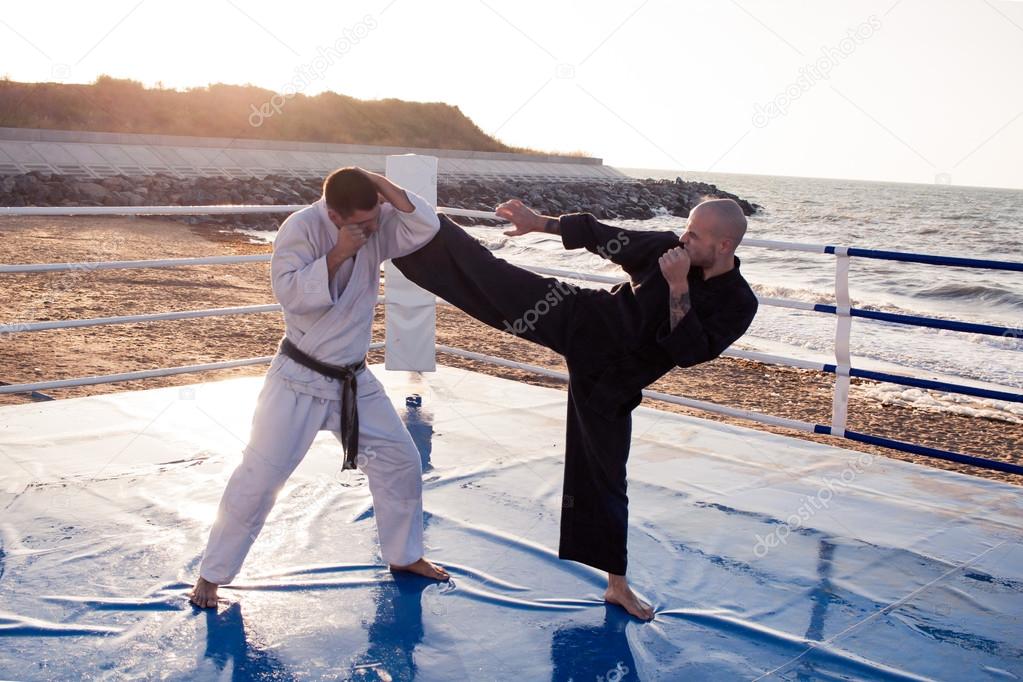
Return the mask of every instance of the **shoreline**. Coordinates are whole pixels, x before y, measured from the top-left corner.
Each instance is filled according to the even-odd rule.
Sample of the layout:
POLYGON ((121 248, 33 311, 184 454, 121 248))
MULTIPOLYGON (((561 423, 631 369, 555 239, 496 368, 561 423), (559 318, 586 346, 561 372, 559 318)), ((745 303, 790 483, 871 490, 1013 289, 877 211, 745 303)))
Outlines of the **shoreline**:
MULTIPOLYGON (((317 200, 321 196, 322 180, 279 175, 248 179, 243 183, 225 177, 211 176, 181 178, 163 174, 136 176, 120 175, 94 179, 32 171, 18 175, 0 175, 0 206, 39 207, 181 205, 304 205, 317 200)), ((707 197, 730 198, 736 201, 747 215, 755 215, 760 206, 711 184, 681 179, 597 178, 552 182, 541 177, 523 179, 490 177, 479 179, 441 178, 437 183, 437 205, 459 208, 494 206, 510 197, 521 197, 537 210, 555 215, 571 211, 591 212, 599 219, 649 219, 662 212, 678 217, 687 217, 692 208, 707 197)), ((192 225, 214 223, 225 225, 277 229, 284 215, 270 214, 224 214, 204 217, 184 216, 177 220, 192 225)), ((489 220, 466 219, 470 225, 489 220)))
MULTIPOLYGON (((273 354, 284 328, 279 313, 11 334, 0 337, 0 381, 15 383, 140 370, 273 354)), ((272 303, 267 263, 230 266, 204 266, 174 269, 78 271, 66 273, 4 275, 4 289, 14 293, 3 322, 85 318, 272 303)), ((26 218, 0 217, 0 263, 124 260, 268 253, 270 248, 213 223, 191 224, 147 218, 26 218)), ((766 366, 736 359, 723 358, 694 368, 672 371, 650 389, 816 423, 830 423, 832 377, 810 370, 766 366)), ((1023 425, 894 405, 885 405, 851 391, 849 429, 1015 463, 1023 463, 1023 425)), ((561 356, 482 325, 453 309, 437 308, 437 342, 564 371, 561 356)), ((645 406, 799 438, 1020 485, 1023 477, 889 450, 829 436, 817 435, 701 412, 666 403, 644 400, 645 406)), ((264 374, 265 365, 47 392, 57 399, 264 374)), ((439 353, 439 363, 563 390, 563 382, 439 353)), ((30 402, 29 396, 0 396, 0 405, 30 402)), ((383 339, 382 310, 374 326, 374 341, 383 339)), ((382 361, 383 353, 370 353, 370 362, 382 361)), ((875 382, 853 381, 854 386, 869 386, 875 382)))

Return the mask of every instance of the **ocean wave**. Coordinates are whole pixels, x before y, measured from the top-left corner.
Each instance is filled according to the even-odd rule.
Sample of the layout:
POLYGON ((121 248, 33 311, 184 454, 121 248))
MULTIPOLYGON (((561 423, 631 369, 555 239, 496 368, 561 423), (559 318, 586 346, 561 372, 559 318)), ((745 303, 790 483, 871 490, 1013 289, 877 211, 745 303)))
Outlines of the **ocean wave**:
MULTIPOLYGON (((1023 310, 1023 296, 1006 288, 976 283, 972 284, 946 283, 921 290, 916 287, 918 279, 896 283, 889 278, 885 287, 880 277, 855 283, 863 295, 851 299, 852 305, 863 310, 949 319, 962 318, 962 310, 951 312, 940 307, 942 302, 958 303, 978 301, 987 306, 1023 310)), ((559 240, 537 236, 507 237, 495 229, 474 227, 468 230, 487 248, 503 258, 517 264, 541 266, 598 274, 624 274, 616 264, 583 250, 564 251, 559 240)), ((784 284, 763 281, 762 262, 744 274, 759 297, 781 298, 807 303, 833 305, 835 301, 833 284, 817 286, 805 283, 784 284)), ((812 279, 817 269, 804 267, 798 262, 786 264, 787 257, 769 254, 777 268, 783 268, 790 274, 806 271, 805 277, 812 279)), ((970 320, 994 324, 1008 324, 1003 313, 984 320, 970 320)))
POLYGON ((496 231, 488 230, 484 231, 474 232, 474 236, 490 251, 498 251, 505 248, 509 245, 510 238, 496 231))
POLYGON ((788 299, 803 302, 830 304, 834 304, 834 290, 820 290, 779 285, 772 285, 756 283, 751 283, 754 292, 760 297, 788 299))
POLYGON ((943 283, 914 292, 911 296, 928 299, 963 300, 978 300, 984 303, 1006 305, 1023 308, 1023 294, 1001 287, 981 284, 955 283, 943 283))
MULTIPOLYGON (((760 297, 789 299, 800 302, 828 305, 835 305, 834 289, 819 289, 750 283, 754 291, 760 297)), ((909 308, 890 301, 877 301, 878 292, 870 292, 871 299, 850 298, 850 303, 852 307, 867 311, 909 315, 925 315, 933 317, 948 317, 936 314, 934 310, 923 310, 916 308, 909 308)), ((947 319, 955 319, 953 316, 947 319)))
POLYGON ((851 392, 867 399, 875 400, 883 405, 894 405, 936 412, 1002 421, 1014 424, 1023 424, 1023 405, 1016 403, 971 397, 957 394, 911 388, 889 384, 860 384, 852 387, 851 392))
POLYGON ((980 212, 974 212, 958 213, 952 212, 954 213, 941 213, 936 216, 936 218, 942 220, 957 221, 970 220, 968 221, 984 219, 988 217, 985 214, 980 212))

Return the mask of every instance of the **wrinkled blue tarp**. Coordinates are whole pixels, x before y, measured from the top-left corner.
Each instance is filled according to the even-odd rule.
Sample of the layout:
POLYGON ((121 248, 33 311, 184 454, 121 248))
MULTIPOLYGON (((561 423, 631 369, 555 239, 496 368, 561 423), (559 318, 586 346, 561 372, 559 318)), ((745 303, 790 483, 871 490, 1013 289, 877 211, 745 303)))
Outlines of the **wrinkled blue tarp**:
POLYGON ((31 680, 113 678, 219 679, 570 680, 916 679, 1023 680, 1023 503, 1017 487, 652 410, 637 411, 630 471, 630 578, 658 610, 655 622, 643 624, 602 603, 603 575, 556 557, 563 442, 564 393, 446 368, 420 376, 377 369, 424 456, 428 555, 449 567, 454 577, 448 585, 392 574, 380 565, 370 498, 361 473, 340 471, 336 441, 324 433, 284 490, 240 577, 217 612, 194 609, 185 601, 220 495, 246 441, 258 378, 0 408, 0 677, 31 680), (422 406, 406 406, 406 395, 422 394, 422 406))

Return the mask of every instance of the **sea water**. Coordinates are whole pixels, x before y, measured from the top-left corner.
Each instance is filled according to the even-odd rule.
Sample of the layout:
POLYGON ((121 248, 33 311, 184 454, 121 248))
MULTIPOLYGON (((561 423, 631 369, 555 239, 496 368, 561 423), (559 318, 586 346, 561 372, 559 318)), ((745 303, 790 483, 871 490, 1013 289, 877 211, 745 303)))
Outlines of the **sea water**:
MULTIPOLYGON (((683 177, 711 183, 763 207, 750 219, 747 236, 752 238, 1023 262, 1023 191, 1001 189, 705 173, 683 177)), ((853 366, 972 384, 1023 388, 1023 273, 852 258, 849 277, 852 305, 868 309, 996 325, 1009 329, 1003 336, 992 336, 931 329, 855 318, 852 327, 853 366)), ((742 273, 760 296, 835 304, 835 256, 824 254, 771 250, 746 246, 739 249, 742 273)), ((735 347, 824 362, 834 362, 836 319, 833 315, 762 306, 750 330, 735 347)), ((585 251, 563 251, 559 239, 542 234, 508 239, 497 228, 474 227, 469 230, 498 254, 514 262, 605 274, 621 273, 615 265, 585 251)), ((871 389, 873 397, 1022 422, 1023 411, 1018 404, 945 397, 902 387, 882 386, 871 389)), ((684 231, 686 220, 665 214, 646 221, 618 220, 606 222, 631 229, 684 231)), ((675 178, 681 172, 629 170, 634 177, 675 178)))
MULTIPOLYGON (((1023 190, 821 179, 632 169, 625 171, 636 178, 676 178, 707 182, 761 206, 750 219, 747 236, 752 238, 1023 262, 1023 190)), ((852 258, 849 276, 852 305, 866 309, 998 325, 1009 330, 998 336, 946 331, 854 318, 851 339, 853 366, 976 385, 995 385, 1017 392, 1023 387, 1023 273, 852 258)), ((745 246, 739 248, 742 272, 759 296, 835 304, 835 259, 834 255, 774 250, 745 246)), ((762 305, 748 333, 733 347, 822 362, 834 362, 836 316, 762 305)), ((557 237, 539 234, 508 238, 500 228, 476 226, 467 229, 498 255, 512 262, 609 275, 622 274, 617 266, 583 250, 565 251, 557 237)), ((1023 423, 1023 405, 940 394, 891 385, 866 388, 866 394, 877 399, 1023 423)), ((606 222, 631 229, 685 231, 685 220, 665 213, 649 220, 612 220, 606 222)))

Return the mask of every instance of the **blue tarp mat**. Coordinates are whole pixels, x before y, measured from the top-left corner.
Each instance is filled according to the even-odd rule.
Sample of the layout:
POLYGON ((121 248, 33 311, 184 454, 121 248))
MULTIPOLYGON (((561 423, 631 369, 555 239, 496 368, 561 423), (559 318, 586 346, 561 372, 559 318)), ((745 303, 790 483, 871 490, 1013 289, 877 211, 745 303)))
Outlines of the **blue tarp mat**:
POLYGON ((16 679, 351 680, 785 680, 1023 680, 1023 501, 1013 486, 644 408, 637 410, 630 473, 630 579, 658 611, 654 623, 642 623, 603 603, 604 575, 556 556, 562 470, 564 393, 446 368, 434 374, 389 373, 374 367, 413 434, 424 459, 427 553, 454 574, 447 585, 386 571, 378 555, 371 502, 362 474, 339 471, 337 442, 324 433, 288 484, 235 585, 220 591, 227 601, 216 611, 192 608, 186 599, 225 481, 240 458, 260 380, 246 379, 0 408, 0 677, 16 679), (406 395, 421 394, 422 407, 405 407, 406 395))

